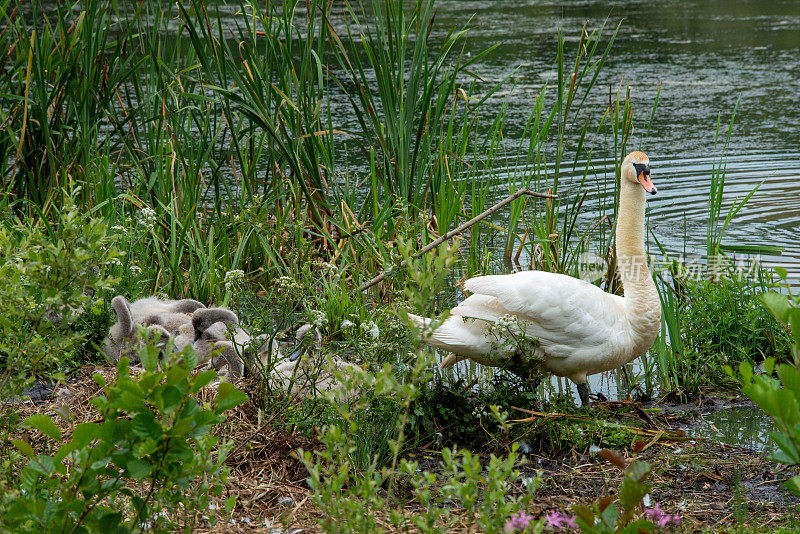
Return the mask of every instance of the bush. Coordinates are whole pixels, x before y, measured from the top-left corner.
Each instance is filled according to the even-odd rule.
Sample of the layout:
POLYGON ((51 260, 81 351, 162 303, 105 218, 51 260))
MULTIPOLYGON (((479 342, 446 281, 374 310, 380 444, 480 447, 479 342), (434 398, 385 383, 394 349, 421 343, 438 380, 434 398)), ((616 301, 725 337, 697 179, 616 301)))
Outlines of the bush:
POLYGON ((180 528, 189 533, 202 513, 213 523, 216 515, 209 507, 209 497, 222 493, 227 473, 223 465, 230 443, 220 443, 210 430, 223 419, 223 413, 247 399, 246 395, 224 381, 219 387, 213 406, 200 406, 192 396, 217 376, 215 370, 193 374, 197 359, 191 348, 169 357, 158 367, 159 349, 149 344, 141 350, 140 355, 145 371, 137 377, 131 376, 127 357, 118 362, 116 382, 108 385, 100 373, 93 376, 105 393, 91 400, 99 412, 99 423, 89 422, 76 425, 70 438, 65 438, 50 417, 43 414, 32 415, 23 422, 24 427, 38 430, 50 439, 50 449, 39 455, 26 441, 14 440, 13 444, 29 460, 0 502, 0 526, 14 532, 68 531, 75 532, 133 532, 143 530, 167 532, 180 528))

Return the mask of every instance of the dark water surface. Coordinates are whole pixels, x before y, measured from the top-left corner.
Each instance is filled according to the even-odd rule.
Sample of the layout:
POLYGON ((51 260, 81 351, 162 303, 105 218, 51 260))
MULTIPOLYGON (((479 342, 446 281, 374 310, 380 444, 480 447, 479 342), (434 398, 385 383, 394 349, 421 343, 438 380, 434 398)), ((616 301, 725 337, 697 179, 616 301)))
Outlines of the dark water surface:
MULTIPOLYGON (((661 86, 660 100, 653 127, 646 140, 642 137, 643 127, 634 131, 632 146, 648 152, 659 194, 648 201, 650 222, 661 242, 673 253, 701 254, 705 251, 708 185, 715 160, 715 138, 719 116, 723 136, 735 108, 736 116, 727 154, 726 205, 765 182, 726 233, 728 244, 768 244, 786 247, 781 257, 765 257, 766 264, 786 267, 795 283, 800 277, 800 1, 725 1, 645 0, 622 2, 483 1, 439 0, 436 20, 440 32, 469 22, 468 45, 474 54, 500 41, 502 45, 475 68, 488 82, 499 81, 517 68, 512 84, 499 96, 509 100, 507 135, 520 135, 536 94, 545 83, 555 83, 556 34, 560 24, 569 43, 577 40, 584 21, 597 28, 609 16, 609 29, 624 19, 606 65, 585 107, 598 121, 607 106, 609 90, 630 84, 635 120, 644 123, 661 86)), ((590 193, 587 224, 602 195, 590 193)), ((612 179, 614 174, 602 172, 606 161, 594 161, 600 178, 612 179)), ((567 175, 562 183, 578 183, 567 175)))

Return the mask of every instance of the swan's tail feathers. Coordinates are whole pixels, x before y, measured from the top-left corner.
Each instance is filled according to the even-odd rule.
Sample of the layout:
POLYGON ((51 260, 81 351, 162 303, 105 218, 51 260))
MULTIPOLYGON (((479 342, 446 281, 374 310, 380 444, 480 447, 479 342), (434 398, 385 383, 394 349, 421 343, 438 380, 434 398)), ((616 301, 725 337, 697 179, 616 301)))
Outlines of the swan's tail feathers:
POLYGON ((445 369, 454 365, 457 363, 466 359, 465 357, 458 355, 454 353, 449 353, 442 361, 440 364, 440 369, 445 369))
POLYGON ((431 322, 431 318, 422 317, 414 314, 408 313, 408 316, 416 326, 423 329, 429 326, 431 322))

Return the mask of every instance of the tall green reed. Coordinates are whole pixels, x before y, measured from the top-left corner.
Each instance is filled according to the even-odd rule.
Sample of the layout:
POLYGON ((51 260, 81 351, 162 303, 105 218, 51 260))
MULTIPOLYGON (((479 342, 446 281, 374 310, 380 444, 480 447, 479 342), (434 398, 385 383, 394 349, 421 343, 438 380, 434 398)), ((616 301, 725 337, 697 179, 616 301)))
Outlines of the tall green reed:
MULTIPOLYGON (((57 191, 71 179, 93 185, 92 161, 100 147, 106 147, 109 140, 104 131, 108 124, 107 115, 113 107, 117 88, 129 80, 137 66, 135 57, 125 53, 131 39, 130 26, 114 25, 112 7, 96 0, 58 4, 55 14, 33 1, 29 9, 17 0, 0 2, 0 17, 3 21, 0 38, 4 67, 0 76, 0 92, 6 95, 8 106, 3 106, 3 127, 0 134, 0 159, 2 163, 2 192, 16 199, 27 199, 39 205, 61 198, 57 191)), ((84 194, 91 195, 91 188, 85 188, 84 194)), ((139 17, 136 11, 131 18, 139 17)))

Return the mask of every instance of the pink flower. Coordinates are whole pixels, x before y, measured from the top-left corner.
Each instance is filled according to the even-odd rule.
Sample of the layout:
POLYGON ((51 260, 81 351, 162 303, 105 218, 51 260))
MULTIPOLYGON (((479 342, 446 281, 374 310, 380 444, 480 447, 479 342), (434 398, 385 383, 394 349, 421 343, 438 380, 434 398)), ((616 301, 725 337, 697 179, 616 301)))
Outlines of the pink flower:
POLYGON ((645 514, 647 518, 655 522, 659 521, 666 515, 661 509, 659 504, 656 502, 654 507, 645 509, 645 514))
POLYGON ((513 514, 509 520, 504 524, 504 532, 511 533, 515 532, 518 530, 523 531, 529 526, 534 517, 528 514, 524 511, 521 511, 517 514, 513 514))
POLYGON ((579 528, 576 522, 576 516, 565 516, 564 519, 564 523, 566 527, 575 529, 579 528))
POLYGON ((681 517, 678 515, 676 514, 672 516, 672 520, 675 525, 680 525, 681 521, 681 517))
POLYGON ((546 521, 545 526, 552 528, 554 530, 558 529, 579 528, 575 520, 576 516, 569 516, 556 511, 555 511, 545 516, 546 521))
POLYGON ((550 527, 554 529, 559 529, 563 526, 564 519, 559 511, 555 511, 545 516, 546 522, 545 526, 550 527))

